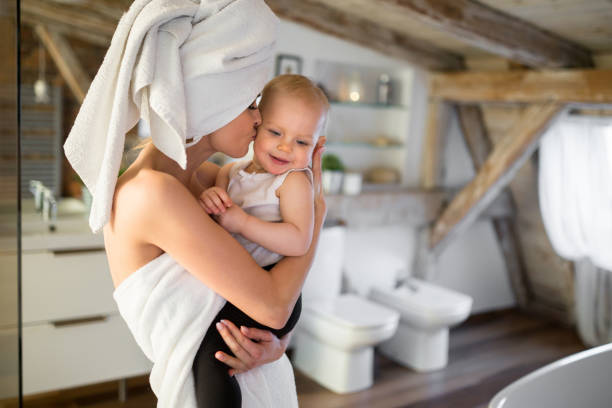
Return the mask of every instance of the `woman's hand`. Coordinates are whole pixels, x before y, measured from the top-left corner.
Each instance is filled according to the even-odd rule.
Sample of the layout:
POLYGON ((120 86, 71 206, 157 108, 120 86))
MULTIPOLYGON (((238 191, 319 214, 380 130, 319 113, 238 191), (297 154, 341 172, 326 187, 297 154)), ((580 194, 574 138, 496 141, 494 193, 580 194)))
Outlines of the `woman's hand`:
POLYGON ((314 188, 315 227, 315 231, 321 228, 327 212, 327 209, 322 187, 321 176, 321 156, 325 149, 326 136, 320 136, 313 151, 312 164, 314 188))
POLYGON ((229 375, 233 375, 244 372, 261 365, 266 364, 279 359, 284 353, 291 337, 290 332, 279 340, 275 335, 268 331, 255 328, 247 328, 243 326, 239 329, 231 322, 223 319, 217 328, 226 344, 228 345, 234 356, 229 355, 223 352, 219 351, 215 353, 215 358, 230 366, 229 375))

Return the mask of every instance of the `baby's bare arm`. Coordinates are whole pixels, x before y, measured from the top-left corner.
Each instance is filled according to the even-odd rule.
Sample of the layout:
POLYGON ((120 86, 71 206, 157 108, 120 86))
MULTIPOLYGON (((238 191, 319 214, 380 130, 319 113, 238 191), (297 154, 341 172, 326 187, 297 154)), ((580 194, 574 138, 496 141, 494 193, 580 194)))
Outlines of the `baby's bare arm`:
POLYGON ((227 190, 229 182, 229 174, 232 167, 232 166, 236 163, 232 162, 223 166, 219 171, 216 178, 215 185, 216 186, 225 190, 227 190))
POLYGON ((266 222, 252 216, 247 216, 239 232, 248 239, 272 251, 285 256, 300 256, 306 253, 310 245, 312 239, 314 220, 313 189, 309 177, 303 172, 293 172, 286 177, 282 186, 278 189, 282 222, 266 222))
POLYGON ((193 195, 197 197, 205 190, 210 187, 215 185, 215 182, 220 170, 219 166, 213 163, 209 162, 205 162, 194 172, 190 181, 189 188, 193 195))
POLYGON ((203 207, 208 214, 218 214, 223 213, 233 204, 231 199, 226 191, 229 183, 229 171, 234 163, 229 163, 222 167, 217 173, 215 181, 215 185, 206 189, 199 194, 200 205, 203 207))

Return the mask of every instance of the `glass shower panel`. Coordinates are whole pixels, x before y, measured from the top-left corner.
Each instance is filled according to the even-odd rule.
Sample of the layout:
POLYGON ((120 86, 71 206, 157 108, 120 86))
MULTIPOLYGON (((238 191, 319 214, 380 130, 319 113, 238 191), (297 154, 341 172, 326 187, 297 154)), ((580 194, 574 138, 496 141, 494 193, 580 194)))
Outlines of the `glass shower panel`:
POLYGON ((0 74, 0 408, 20 406, 20 346, 19 275, 20 253, 19 236, 20 232, 19 169, 18 117, 19 113, 18 90, 18 35, 17 0, 0 0, 0 74))

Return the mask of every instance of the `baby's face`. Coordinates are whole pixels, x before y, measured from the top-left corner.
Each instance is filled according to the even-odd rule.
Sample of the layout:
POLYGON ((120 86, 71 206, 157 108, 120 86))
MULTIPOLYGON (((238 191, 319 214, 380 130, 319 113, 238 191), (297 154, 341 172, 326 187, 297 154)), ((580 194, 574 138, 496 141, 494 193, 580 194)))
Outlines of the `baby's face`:
POLYGON ((274 95, 267 103, 262 114, 262 124, 259 126, 254 144, 254 161, 271 174, 281 174, 291 169, 300 169, 308 166, 313 152, 324 117, 321 107, 304 102, 299 98, 286 95, 274 95))

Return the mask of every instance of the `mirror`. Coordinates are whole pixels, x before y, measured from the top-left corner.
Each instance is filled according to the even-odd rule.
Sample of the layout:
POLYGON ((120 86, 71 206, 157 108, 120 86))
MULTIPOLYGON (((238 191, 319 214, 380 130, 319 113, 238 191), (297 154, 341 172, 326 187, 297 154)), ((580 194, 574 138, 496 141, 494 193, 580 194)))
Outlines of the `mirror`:
POLYGON ((20 405, 20 376, 19 343, 20 326, 19 321, 19 267, 18 234, 19 212, 18 178, 19 172, 18 163, 18 69, 17 46, 18 35, 17 2, 3 2, 0 6, 0 34, 2 38, 2 45, 0 49, 0 161, 1 165, 0 178, 0 407, 20 405))
MULTIPOLYGON (((131 0, 21 0, 21 121, 21 150, 22 252, 23 394, 34 405, 49 392, 73 389, 91 384, 105 384, 113 390, 119 381, 120 399, 125 399, 127 382, 123 379, 143 376, 139 384, 146 384, 151 365, 139 349, 118 313, 113 297, 113 287, 105 254, 102 234, 92 234, 88 224, 90 195, 65 159, 63 145, 90 84, 103 60, 117 22, 131 4, 131 0)), ((134 157, 133 146, 140 142, 139 127, 135 127, 127 136, 124 168, 134 157)))

